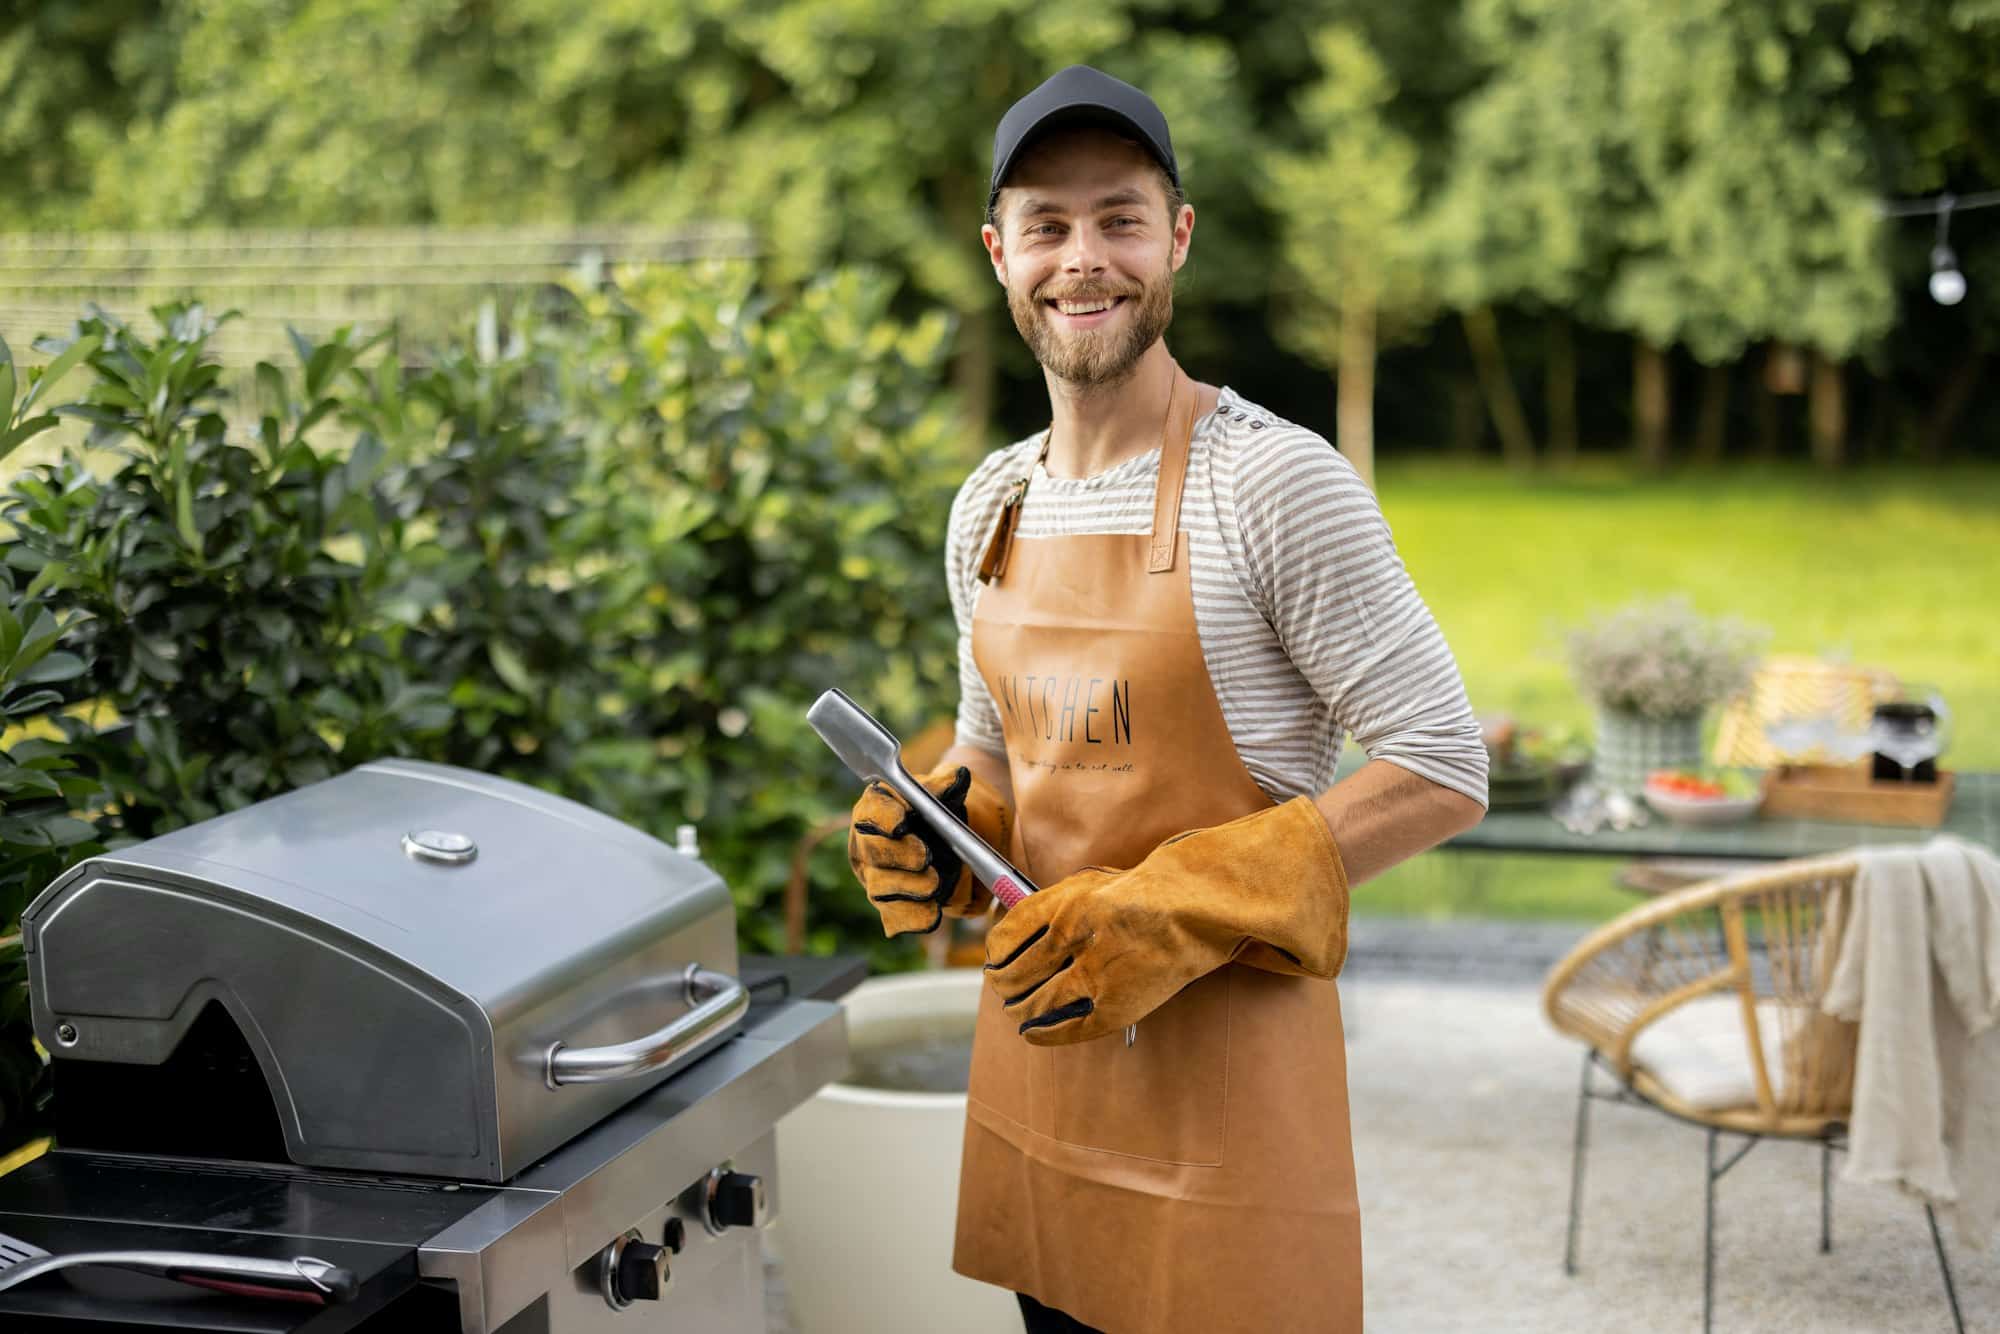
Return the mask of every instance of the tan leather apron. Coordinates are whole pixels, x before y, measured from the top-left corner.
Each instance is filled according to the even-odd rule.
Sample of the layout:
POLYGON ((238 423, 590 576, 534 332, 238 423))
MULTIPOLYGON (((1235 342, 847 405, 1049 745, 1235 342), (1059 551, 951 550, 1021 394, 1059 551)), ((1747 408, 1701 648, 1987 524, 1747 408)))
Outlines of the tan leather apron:
MULTIPOLYGON (((1031 1047, 986 988, 975 1033, 954 1260, 958 1273, 1018 1291, 1111 1334, 1212 1334, 1361 1329, 1360 1243, 1339 1001, 1335 983, 1230 964, 1193 983, 1141 1022, 1133 1046, 1120 1035, 1063 1047, 1031 1047)), ((1222 823, 1274 804, 1241 763, 1207 672, 1194 615, 1187 542, 1177 522, 1195 412, 1193 385, 1183 380, 1163 443, 1152 535, 1087 535, 1016 541, 975 605, 972 651, 1001 712, 1017 812, 1010 857, 1044 889, 1083 866, 1130 867, 1174 833, 1222 823)))

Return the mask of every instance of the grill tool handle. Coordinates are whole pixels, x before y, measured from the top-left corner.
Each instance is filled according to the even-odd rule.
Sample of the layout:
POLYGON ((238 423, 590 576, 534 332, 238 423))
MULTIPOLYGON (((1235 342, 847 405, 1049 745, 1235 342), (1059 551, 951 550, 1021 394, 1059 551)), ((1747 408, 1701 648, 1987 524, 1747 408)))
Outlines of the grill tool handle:
POLYGON ((902 764, 898 739, 840 689, 829 689, 807 711, 808 722, 843 763, 863 782, 882 780, 911 806, 951 847, 1004 905, 1010 908, 1039 887, 996 852, 919 783, 902 764))
POLYGON ((100 1265, 152 1273, 206 1287, 228 1282, 227 1291, 243 1295, 335 1303, 353 1300, 360 1286, 354 1272, 307 1255, 284 1260, 188 1252, 134 1250, 81 1252, 39 1256, 0 1270, 0 1292, 52 1272, 87 1265, 100 1265))
POLYGON ((622 1044, 571 1049, 560 1041, 550 1046, 545 1058, 545 1082, 551 1089, 570 1084, 602 1083, 638 1077, 684 1062, 725 1038, 749 1007, 748 991, 738 979, 691 964, 681 979, 691 1009, 660 1030, 622 1044))
MULTIPOLYGON (((901 746, 895 735, 838 688, 826 690, 807 711, 808 722, 840 760, 864 783, 881 778, 941 835, 1002 904, 1011 908, 1039 887, 997 853, 916 780, 901 763, 901 746)), ((1136 1024, 1125 1029, 1125 1043, 1128 1048, 1136 1041, 1136 1024)))

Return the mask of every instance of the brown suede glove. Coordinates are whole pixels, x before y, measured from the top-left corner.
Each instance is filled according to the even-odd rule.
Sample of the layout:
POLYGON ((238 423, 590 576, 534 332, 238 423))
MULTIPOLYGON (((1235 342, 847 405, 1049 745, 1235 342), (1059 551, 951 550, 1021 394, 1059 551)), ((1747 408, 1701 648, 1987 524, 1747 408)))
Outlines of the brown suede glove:
MULTIPOLYGON (((958 854, 885 783, 871 782, 854 808, 848 842, 850 865, 880 912, 886 936, 936 930, 945 915, 972 916, 984 912, 991 900, 990 889, 976 882, 958 854)), ((1005 801, 965 766, 954 766, 919 777, 919 782, 995 850, 1006 855, 1014 815, 1005 801)))
POLYGON ((1086 868, 1024 899, 997 920, 986 935, 987 976, 1030 1044, 1049 1045, 1088 1041, 1137 1023, 1188 984, 1238 956, 1262 966, 1329 979, 1339 974, 1346 953, 1349 898, 1345 872, 1324 818, 1308 796, 1214 827, 1176 835, 1128 871, 1086 868))

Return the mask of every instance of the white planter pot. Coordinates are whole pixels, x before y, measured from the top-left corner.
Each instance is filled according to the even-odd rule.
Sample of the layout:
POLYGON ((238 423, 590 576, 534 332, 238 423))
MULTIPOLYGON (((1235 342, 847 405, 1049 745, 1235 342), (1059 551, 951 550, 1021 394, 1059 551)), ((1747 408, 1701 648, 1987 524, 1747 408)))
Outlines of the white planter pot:
POLYGON ((1592 768, 1593 779, 1600 785, 1630 793, 1641 792, 1648 774, 1657 769, 1698 768, 1702 763, 1702 715, 1657 719, 1600 707, 1597 712, 1597 738, 1592 768))
MULTIPOLYGON (((781 1216, 767 1237, 781 1258, 795 1329, 803 1334, 1020 1334, 1022 1316, 1012 1293, 956 1275, 950 1268, 966 1102, 964 1093, 915 1093, 831 1083, 777 1124, 781 1216)), ((851 1045, 859 1047, 920 1015, 960 1020, 969 1041, 984 980, 979 969, 953 969, 870 979, 844 998, 851 1045)))

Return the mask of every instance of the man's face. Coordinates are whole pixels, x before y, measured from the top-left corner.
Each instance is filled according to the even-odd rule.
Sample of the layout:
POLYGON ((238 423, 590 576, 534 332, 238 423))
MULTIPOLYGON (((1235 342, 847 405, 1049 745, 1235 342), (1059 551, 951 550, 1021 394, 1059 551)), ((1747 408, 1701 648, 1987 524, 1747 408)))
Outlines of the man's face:
POLYGON ((1051 373, 1078 386, 1113 383, 1128 375, 1139 357, 1161 337, 1171 320, 1174 275, 1185 261, 1194 219, 1193 208, 1183 205, 1170 219, 1162 172, 1143 148, 1106 131, 1083 129, 1054 133, 1039 141, 1013 168, 995 206, 996 222, 982 231, 996 274, 1007 290, 1010 313, 1038 361, 1051 373))

